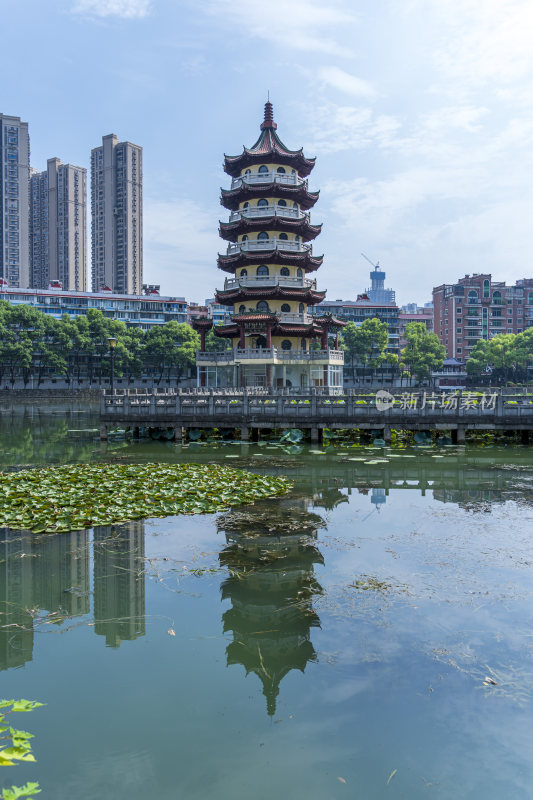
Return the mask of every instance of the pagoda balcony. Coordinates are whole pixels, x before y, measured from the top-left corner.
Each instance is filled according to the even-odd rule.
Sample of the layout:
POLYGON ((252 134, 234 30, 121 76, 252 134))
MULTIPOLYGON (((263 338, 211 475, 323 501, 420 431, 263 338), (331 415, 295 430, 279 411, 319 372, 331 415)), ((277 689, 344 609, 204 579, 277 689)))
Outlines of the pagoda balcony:
POLYGON ((302 362, 319 361, 342 365, 344 361, 344 351, 331 349, 327 350, 320 350, 298 349, 284 350, 280 348, 247 348, 243 349, 235 348, 230 350, 210 352, 197 351, 196 355, 197 363, 236 364, 252 361, 258 361, 276 363, 302 362))
POLYGON ((307 243, 281 239, 274 237, 270 239, 247 240, 243 242, 229 243, 227 250, 227 255, 234 255, 240 253, 274 250, 278 250, 302 253, 311 251, 311 245, 307 243))
POLYGON ((309 219, 309 214, 298 208, 293 208, 276 205, 256 206, 250 207, 237 211, 231 212, 229 221, 232 222, 244 219, 244 220, 277 216, 284 218, 297 219, 309 219))
POLYGON ((313 322, 314 316, 306 312, 300 313, 291 313, 279 312, 278 316, 279 316, 281 324, 287 323, 294 324, 310 324, 313 322))
POLYGON ((224 284, 224 291, 230 290, 242 287, 256 288, 259 287, 271 287, 280 286, 290 288, 311 288, 315 290, 317 287, 316 280, 302 277, 291 277, 276 275, 274 276, 249 276, 237 278, 226 278, 224 284))
POLYGON ((300 178, 297 174, 287 173, 280 173, 272 171, 270 172, 256 173, 252 173, 234 178, 231 184, 231 190, 238 188, 244 185, 252 185, 277 183, 290 186, 299 186, 307 183, 306 179, 300 178))

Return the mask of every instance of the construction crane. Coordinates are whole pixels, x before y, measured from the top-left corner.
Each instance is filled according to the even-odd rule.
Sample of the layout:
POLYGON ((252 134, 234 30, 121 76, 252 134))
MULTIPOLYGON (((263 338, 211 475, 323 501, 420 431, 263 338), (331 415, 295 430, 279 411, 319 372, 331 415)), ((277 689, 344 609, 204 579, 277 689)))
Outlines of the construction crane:
POLYGON ((376 269, 379 269, 379 260, 375 265, 368 257, 368 256, 363 253, 360 254, 376 269))

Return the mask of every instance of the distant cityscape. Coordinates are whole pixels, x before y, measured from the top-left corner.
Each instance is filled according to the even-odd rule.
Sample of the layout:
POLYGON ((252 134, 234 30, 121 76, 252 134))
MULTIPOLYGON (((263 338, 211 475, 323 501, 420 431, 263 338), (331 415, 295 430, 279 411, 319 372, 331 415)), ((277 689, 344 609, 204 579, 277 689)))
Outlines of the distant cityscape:
MULTIPOLYGON (((64 163, 57 157, 49 158, 44 172, 31 168, 29 126, 18 117, 0 113, 0 200, 3 213, 0 228, 0 298, 14 304, 27 304, 55 317, 80 315, 92 308, 101 309, 105 315, 145 330, 172 320, 182 323, 205 317, 215 324, 228 324, 234 308, 207 297, 203 303, 162 295, 160 285, 143 283, 143 147, 128 141, 120 142, 115 134, 103 136, 102 143, 91 151, 91 271, 89 279, 87 231, 87 168, 64 163)), ((312 313, 327 314, 358 324, 375 317, 388 324, 389 338, 388 352, 399 354, 406 344, 405 331, 408 322, 420 322, 438 335, 449 359, 465 362, 477 341, 502 333, 520 333, 533 324, 533 279, 523 278, 511 286, 492 280, 491 274, 473 274, 434 288, 432 301, 420 306, 414 302, 398 307, 394 289, 385 288, 386 272, 376 263, 370 273, 370 286, 351 300, 324 300, 312 313)))

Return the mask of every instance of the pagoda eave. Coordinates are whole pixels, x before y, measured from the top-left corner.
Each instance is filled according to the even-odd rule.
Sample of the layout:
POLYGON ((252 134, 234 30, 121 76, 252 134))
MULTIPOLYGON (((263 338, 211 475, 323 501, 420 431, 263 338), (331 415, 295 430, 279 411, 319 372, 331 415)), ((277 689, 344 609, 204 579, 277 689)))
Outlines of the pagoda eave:
POLYGON ((322 317, 315 317, 315 322, 321 325, 326 326, 330 328, 340 328, 345 327, 348 323, 334 316, 327 315, 322 317))
POLYGON ((199 317, 197 318, 192 318, 191 322, 191 326, 196 330, 203 330, 201 329, 209 330, 213 325, 213 320, 207 317, 199 317))
POLYGON ((252 166, 259 165, 270 162, 284 165, 296 170, 301 177, 307 177, 311 172, 315 165, 316 158, 309 159, 305 157, 302 151, 282 152, 275 148, 268 151, 262 151, 258 152, 250 149, 244 148, 243 153, 237 156, 229 156, 225 155, 223 168, 226 173, 234 178, 239 177, 243 169, 252 166))
POLYGON ((327 292, 321 292, 307 288, 286 288, 279 285, 273 286, 254 287, 252 288, 242 286, 234 289, 226 290, 216 290, 215 296, 216 302, 225 305, 230 305, 247 300, 267 299, 282 300, 287 299, 305 303, 308 305, 314 305, 323 301, 327 292))
POLYGON ((221 221, 219 224, 219 233, 220 237, 227 241, 236 242, 239 235, 257 232, 270 228, 275 228, 277 231, 293 233, 301 236, 302 240, 306 242, 315 239, 321 232, 322 225, 311 225, 307 219, 290 219, 275 215, 252 219, 248 219, 244 218, 233 222, 226 223, 221 221))
POLYGON ((236 338, 239 334, 239 327, 235 324, 231 324, 229 325, 218 325, 213 328, 215 336, 223 338, 236 338))
POLYGON ((312 256, 308 251, 300 253, 293 253, 276 249, 276 250, 261 251, 253 253, 241 252, 230 255, 219 254, 217 261, 218 268, 233 275, 236 269, 265 263, 299 267, 305 270, 306 273, 316 271, 322 264, 323 260, 323 256, 312 256))
POLYGON ((268 184, 254 184, 248 185, 244 183, 240 186, 234 189, 221 189, 221 205, 229 210, 238 210, 240 203, 263 197, 267 197, 282 198, 293 202, 297 202, 303 210, 308 210, 313 207, 319 198, 319 191, 315 192, 309 192, 306 185, 302 184, 298 186, 289 186, 276 182, 268 184))

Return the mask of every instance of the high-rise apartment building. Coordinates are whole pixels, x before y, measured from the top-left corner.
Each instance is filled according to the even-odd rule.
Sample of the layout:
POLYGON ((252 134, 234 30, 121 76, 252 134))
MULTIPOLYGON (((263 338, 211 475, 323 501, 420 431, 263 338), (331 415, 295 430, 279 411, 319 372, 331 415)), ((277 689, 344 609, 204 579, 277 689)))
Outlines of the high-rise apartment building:
POLYGON ((87 173, 85 168, 62 163, 58 158, 48 159, 46 171, 32 175, 30 181, 30 249, 31 287, 46 289, 51 281, 60 281, 64 289, 83 291, 87 289, 87 236, 86 231, 87 173))
POLYGON ((468 358, 472 350, 480 339, 488 340, 499 334, 506 333, 519 334, 533 325, 533 279, 520 279, 511 287, 502 282, 493 281, 491 274, 475 274, 463 277, 454 284, 444 284, 433 289, 434 317, 434 331, 446 349, 447 357, 464 361, 468 358))
POLYGON ((28 123, 22 122, 20 118, 0 113, 0 277, 12 287, 28 287, 30 279, 29 256, 29 160, 30 153, 28 123))
POLYGON ((142 206, 142 147, 128 142, 119 142, 114 133, 103 137, 101 146, 91 151, 92 264, 92 291, 99 291, 107 287, 116 293, 141 294, 143 277, 142 206))

